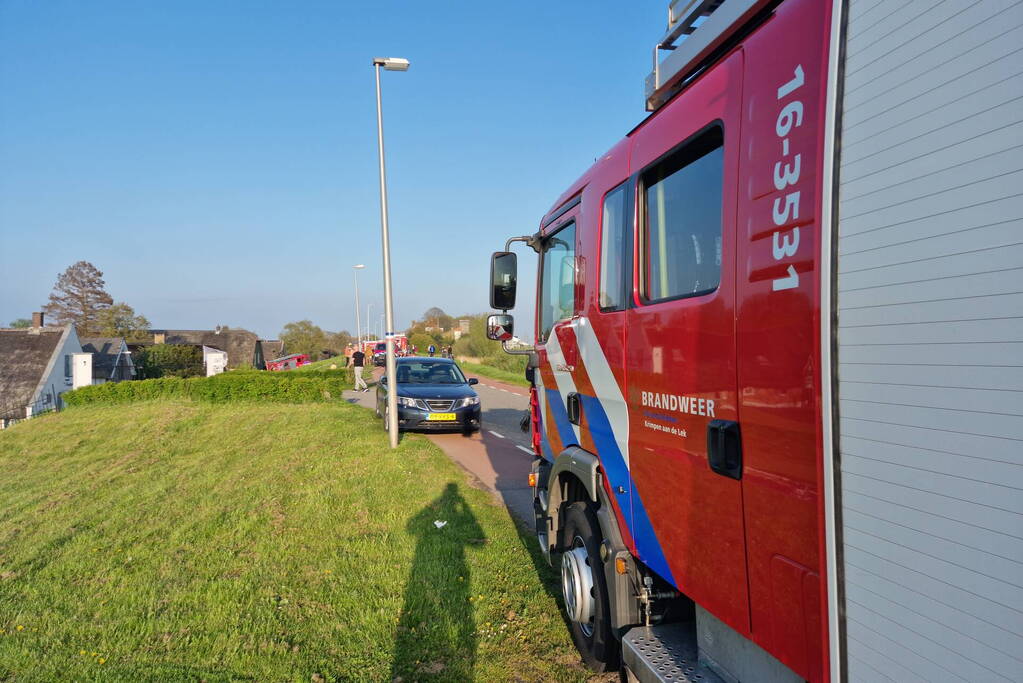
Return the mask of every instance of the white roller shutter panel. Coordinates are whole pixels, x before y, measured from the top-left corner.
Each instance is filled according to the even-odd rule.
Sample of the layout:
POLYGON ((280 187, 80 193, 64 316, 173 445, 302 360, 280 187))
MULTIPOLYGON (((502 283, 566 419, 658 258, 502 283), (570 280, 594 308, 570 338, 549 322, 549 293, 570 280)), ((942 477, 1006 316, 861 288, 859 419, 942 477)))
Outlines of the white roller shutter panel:
POLYGON ((849 4, 840 133, 837 257, 838 381, 841 531, 849 680, 857 681, 1023 681, 1023 3, 1015 0, 852 0, 849 4))

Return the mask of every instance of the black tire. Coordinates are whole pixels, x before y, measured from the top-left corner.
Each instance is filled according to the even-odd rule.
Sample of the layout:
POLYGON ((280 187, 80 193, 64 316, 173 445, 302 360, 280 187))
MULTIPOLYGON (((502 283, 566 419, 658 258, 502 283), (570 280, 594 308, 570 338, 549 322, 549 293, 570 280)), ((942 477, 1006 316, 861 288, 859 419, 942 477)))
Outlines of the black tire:
POLYGON ((573 640, 587 666, 598 672, 616 671, 619 667, 620 655, 620 643, 614 636, 611 626, 610 605, 605 576, 599 554, 599 550, 602 539, 600 528, 591 504, 586 502, 576 502, 564 507, 563 548, 585 547, 587 552, 587 564, 592 568, 593 586, 591 593, 594 599, 593 617, 589 625, 590 634, 579 622, 569 621, 573 640))

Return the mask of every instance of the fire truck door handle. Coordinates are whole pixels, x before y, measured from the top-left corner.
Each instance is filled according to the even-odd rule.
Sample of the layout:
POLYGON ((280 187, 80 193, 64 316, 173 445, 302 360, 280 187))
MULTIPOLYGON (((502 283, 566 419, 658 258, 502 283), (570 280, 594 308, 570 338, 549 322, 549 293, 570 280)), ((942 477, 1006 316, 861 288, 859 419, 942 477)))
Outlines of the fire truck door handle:
POLYGON ((566 406, 569 422, 575 425, 580 425, 581 405, 578 393, 576 392, 570 392, 567 397, 567 406, 566 406))
POLYGON ((707 445, 708 463, 713 472, 738 480, 742 478, 742 460, 740 430, 738 422, 725 420, 713 420, 708 424, 707 435, 707 445))

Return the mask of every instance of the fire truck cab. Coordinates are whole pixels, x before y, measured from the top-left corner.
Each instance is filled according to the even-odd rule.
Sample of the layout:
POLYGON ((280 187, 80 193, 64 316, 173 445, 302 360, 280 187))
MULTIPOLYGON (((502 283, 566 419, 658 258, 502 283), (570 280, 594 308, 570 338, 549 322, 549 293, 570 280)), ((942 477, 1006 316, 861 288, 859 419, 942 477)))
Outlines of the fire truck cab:
POLYGON ((1019 242, 992 226, 1020 225, 1023 208, 1003 177, 1023 174, 1018 146, 1023 114, 1018 104, 1023 60, 1002 31, 1023 31, 1023 10, 1008 2, 952 8, 838 0, 673 1, 647 86, 647 107, 653 112, 557 199, 534 234, 511 239, 491 264, 491 339, 512 337, 517 267, 511 244, 523 241, 539 255, 534 346, 530 353, 536 532, 543 552, 558 565, 574 642, 591 668, 624 670, 638 680, 813 681, 836 680, 1012 680, 1023 671, 1022 509, 1023 461, 1010 445, 1023 437, 1023 338, 1017 285, 1023 262, 1019 242), (979 401, 976 430, 939 391, 979 401), (1010 373, 998 378, 979 368, 982 343, 1010 373), (950 278, 960 283, 980 308, 964 312, 950 278), (953 26, 968 27, 955 50, 950 47, 953 26), (995 528, 1007 545, 976 539, 995 528), (963 99, 971 77, 977 100, 963 99), (973 257, 980 248, 1000 265, 973 257), (965 143, 983 137, 980 151, 965 143))

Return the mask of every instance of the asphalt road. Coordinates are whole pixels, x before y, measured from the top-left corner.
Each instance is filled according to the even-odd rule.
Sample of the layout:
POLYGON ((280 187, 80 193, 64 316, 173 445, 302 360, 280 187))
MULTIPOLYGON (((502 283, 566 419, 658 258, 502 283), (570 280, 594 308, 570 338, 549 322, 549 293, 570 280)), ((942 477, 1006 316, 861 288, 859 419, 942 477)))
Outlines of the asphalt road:
MULTIPOLYGON (((520 430, 519 423, 528 406, 528 390, 481 377, 476 390, 481 399, 482 417, 482 430, 468 438, 460 433, 437 433, 426 435, 457 463, 472 475, 478 485, 492 492, 506 507, 513 516, 531 526, 532 522, 532 493, 527 480, 533 458, 529 434, 520 430)), ((372 410, 375 406, 376 388, 372 383, 369 392, 345 392, 346 399, 372 410)), ((381 369, 374 369, 374 379, 381 374, 381 369)))

